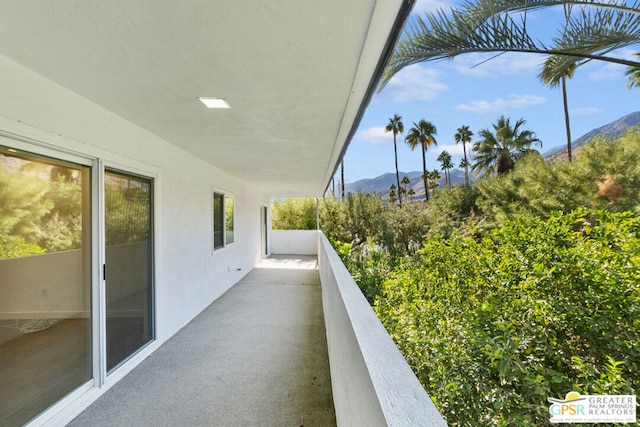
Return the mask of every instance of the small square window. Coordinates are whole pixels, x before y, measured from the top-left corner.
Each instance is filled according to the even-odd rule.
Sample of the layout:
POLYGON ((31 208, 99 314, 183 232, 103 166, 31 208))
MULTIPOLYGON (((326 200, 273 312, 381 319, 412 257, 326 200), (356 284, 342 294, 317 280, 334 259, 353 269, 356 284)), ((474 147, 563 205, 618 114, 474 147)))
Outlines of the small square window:
POLYGON ((234 242, 234 197, 222 193, 214 192, 213 195, 213 240, 214 250, 222 248, 234 242))

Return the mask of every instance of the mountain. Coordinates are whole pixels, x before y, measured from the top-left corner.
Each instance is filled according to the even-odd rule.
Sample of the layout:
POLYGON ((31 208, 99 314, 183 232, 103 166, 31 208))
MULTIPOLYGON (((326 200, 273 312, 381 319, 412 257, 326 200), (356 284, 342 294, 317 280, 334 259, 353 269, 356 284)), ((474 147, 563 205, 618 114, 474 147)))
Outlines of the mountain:
MULTIPOLYGON (((384 195, 388 194, 390 185, 397 185, 395 173, 386 173, 375 178, 362 179, 354 182, 345 184, 345 192, 350 192, 354 193, 358 191, 365 193, 384 195)), ((405 176, 409 178, 413 186, 414 182, 419 182, 420 180, 421 172, 411 172, 407 173, 403 172, 399 172, 400 179, 405 176)))
MULTIPOLYGON (((632 127, 640 124, 640 110, 627 115, 617 120, 595 129, 588 132, 572 142, 572 151, 578 149, 593 138, 601 134, 610 138, 618 138, 626 131, 628 127, 632 127)), ((543 157, 546 159, 561 159, 567 156, 566 147, 561 146, 543 153, 543 157)))
MULTIPOLYGON (((386 173, 375 178, 362 179, 354 182, 345 184, 345 193, 351 193, 360 192, 379 195, 385 198, 388 197, 390 185, 396 186, 396 177, 395 173, 386 173)), ((413 198, 417 200, 425 198, 424 185, 421 178, 422 172, 418 171, 407 172, 399 172, 400 180, 406 175, 409 179, 411 184, 407 188, 412 188, 415 192, 413 198)), ((451 180, 453 185, 460 185, 465 183, 465 175, 463 170, 453 169, 450 172, 451 180)), ((445 184, 444 176, 444 172, 440 172, 442 176, 440 182, 440 188, 443 188, 445 184)))

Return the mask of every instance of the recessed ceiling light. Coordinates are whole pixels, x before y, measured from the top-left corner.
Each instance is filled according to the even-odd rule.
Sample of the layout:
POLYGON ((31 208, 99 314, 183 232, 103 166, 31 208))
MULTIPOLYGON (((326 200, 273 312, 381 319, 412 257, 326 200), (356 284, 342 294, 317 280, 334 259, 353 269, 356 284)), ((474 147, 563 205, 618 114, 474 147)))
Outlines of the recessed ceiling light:
POLYGON ((227 109, 231 108, 230 104, 224 99, 220 98, 210 97, 199 97, 199 100, 208 108, 227 109))

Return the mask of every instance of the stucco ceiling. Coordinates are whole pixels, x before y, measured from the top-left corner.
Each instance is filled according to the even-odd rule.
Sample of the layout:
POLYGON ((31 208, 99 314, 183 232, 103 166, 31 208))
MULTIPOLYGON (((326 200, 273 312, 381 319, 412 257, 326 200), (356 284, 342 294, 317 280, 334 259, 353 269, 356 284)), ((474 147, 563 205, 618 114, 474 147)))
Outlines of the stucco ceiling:
POLYGON ((322 195, 359 118, 384 55, 388 53, 413 0, 246 0, 67 0, 25 1, 1 0, 0 5, 0 53, 218 167, 275 195, 322 195), (201 96, 224 97, 233 107, 228 110, 207 110, 197 99, 201 96))

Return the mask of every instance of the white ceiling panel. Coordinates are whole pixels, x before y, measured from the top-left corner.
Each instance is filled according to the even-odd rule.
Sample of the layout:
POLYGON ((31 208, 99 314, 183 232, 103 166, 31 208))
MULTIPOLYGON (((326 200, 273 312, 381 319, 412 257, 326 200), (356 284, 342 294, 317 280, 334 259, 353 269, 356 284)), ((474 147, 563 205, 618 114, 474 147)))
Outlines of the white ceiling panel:
POLYGON ((382 56, 388 53, 413 2, 409 0, 331 0, 313 1, 291 0, 252 1, 214 0, 114 0, 68 0, 26 1, 2 0, 0 4, 0 53, 220 168, 275 195, 322 195, 366 102, 382 56), (197 99, 203 97, 224 97, 233 107, 227 110, 208 110, 197 99))

